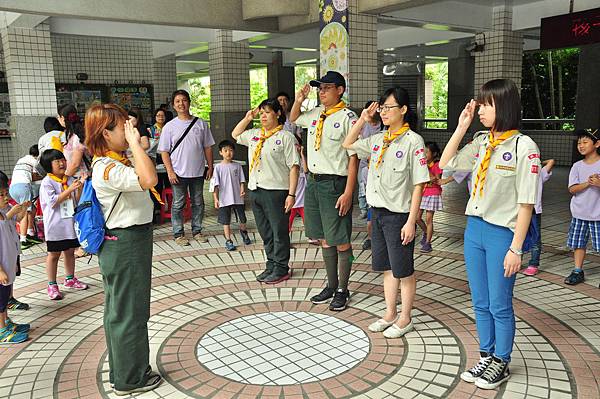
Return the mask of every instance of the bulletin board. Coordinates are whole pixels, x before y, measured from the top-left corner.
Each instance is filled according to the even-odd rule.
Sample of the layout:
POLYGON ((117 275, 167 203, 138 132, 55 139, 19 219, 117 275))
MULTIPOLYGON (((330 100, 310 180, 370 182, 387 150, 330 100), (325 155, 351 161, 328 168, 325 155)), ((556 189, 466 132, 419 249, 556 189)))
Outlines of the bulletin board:
POLYGON ((108 102, 107 90, 107 86, 96 84, 57 84, 56 88, 57 104, 59 108, 65 104, 73 104, 76 106, 79 116, 83 118, 87 109, 94 105, 100 104, 104 102, 108 102))
POLYGON ((145 84, 136 85, 134 84, 122 84, 118 85, 109 85, 109 101, 117 104, 126 109, 138 108, 147 116, 152 114, 154 105, 153 92, 153 86, 145 84))

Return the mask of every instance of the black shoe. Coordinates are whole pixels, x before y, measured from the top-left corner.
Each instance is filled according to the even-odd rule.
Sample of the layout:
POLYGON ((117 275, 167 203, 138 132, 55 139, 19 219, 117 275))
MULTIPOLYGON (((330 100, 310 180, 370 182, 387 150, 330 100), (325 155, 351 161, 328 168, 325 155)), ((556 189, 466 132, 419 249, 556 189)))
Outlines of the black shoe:
POLYGON ((124 396, 129 395, 134 393, 151 391, 159 386, 162 382, 162 378, 159 374, 153 373, 149 377, 145 385, 144 386, 124 391, 114 389, 114 393, 119 396, 124 396))
POLYGON ((245 245, 249 245, 251 244, 251 240, 249 236, 248 231, 244 230, 240 230, 240 233, 242 237, 243 241, 243 242, 245 245))
POLYGON ((460 378, 465 381, 471 383, 475 382, 478 378, 482 376, 487 368, 492 362, 492 355, 485 352, 480 352, 480 359, 478 363, 474 366, 468 370, 467 370, 460 375, 460 378))
POLYGON ((288 280, 291 276, 291 271, 288 269, 281 267, 275 267, 272 273, 267 276, 263 281, 266 284, 275 284, 288 280))
POLYGON ((262 273, 257 276, 256 280, 259 282, 263 282, 267 276, 268 277, 272 272, 273 270, 272 266, 271 268, 267 267, 262 273))
POLYGON ((475 385, 479 388, 489 390, 494 389, 506 381, 510 378, 510 374, 508 366, 508 362, 493 356, 492 361, 486 369, 481 377, 480 377, 475 381, 475 385))
POLYGON ((26 235, 26 240, 35 244, 40 244, 44 242, 44 241, 35 236, 30 235, 26 235))
POLYGON ((572 271, 570 275, 569 276, 565 278, 564 283, 568 285, 576 285, 580 283, 584 282, 585 278, 584 277, 584 272, 583 270, 580 272, 572 271))
POLYGON ((23 251, 30 248, 36 244, 30 241, 20 241, 20 245, 21 251, 23 251))
POLYGON ((371 249, 371 239, 365 239, 365 240, 362 244, 362 248, 363 250, 367 250, 371 249))
POLYGON ((335 290, 327 286, 317 295, 316 295, 311 298, 311 302, 314 304, 321 304, 329 302, 329 301, 334 295, 335 290))
POLYGON ((332 311, 342 311, 346 309, 349 300, 350 294, 348 290, 337 289, 335 293, 333 299, 328 307, 332 311))

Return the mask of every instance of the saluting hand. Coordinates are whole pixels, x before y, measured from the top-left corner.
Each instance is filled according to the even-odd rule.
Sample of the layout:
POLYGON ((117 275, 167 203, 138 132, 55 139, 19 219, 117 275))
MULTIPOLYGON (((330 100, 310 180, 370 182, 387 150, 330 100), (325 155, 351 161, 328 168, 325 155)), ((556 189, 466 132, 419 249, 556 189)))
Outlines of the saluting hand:
POLYGON ((125 138, 128 144, 131 146, 135 143, 139 144, 140 142, 140 135, 138 131, 133 125, 131 121, 132 120, 126 120, 124 125, 125 129, 125 138))
POLYGON ((295 100, 300 102, 301 103, 307 98, 310 92, 310 88, 309 84, 305 84, 300 90, 296 92, 295 96, 295 100))
POLYGON ((465 107, 461 113, 459 117, 458 123, 459 127, 466 130, 470 126, 472 122, 474 117, 477 104, 475 100, 472 99, 469 103, 467 103, 465 107))
POLYGON ((258 107, 248 111, 245 116, 245 120, 246 120, 249 122, 253 121, 254 118, 258 115, 259 111, 258 107))
POLYGON ((364 120, 365 121, 369 122, 373 120, 377 111, 378 106, 379 108, 379 103, 375 102, 374 102, 362 111, 361 114, 360 118, 364 120))

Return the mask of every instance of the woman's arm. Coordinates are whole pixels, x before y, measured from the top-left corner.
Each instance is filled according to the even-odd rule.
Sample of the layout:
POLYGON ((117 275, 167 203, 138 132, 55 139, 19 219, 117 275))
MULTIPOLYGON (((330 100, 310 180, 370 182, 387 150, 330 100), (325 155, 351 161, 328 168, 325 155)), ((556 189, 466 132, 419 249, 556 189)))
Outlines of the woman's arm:
POLYGON ((148 189, 154 187, 158 181, 156 169, 153 162, 142 147, 140 141, 140 136, 138 131, 132 125, 131 121, 127 120, 125 123, 125 137, 129 145, 133 155, 135 171, 138 177, 140 185, 143 189, 148 189))
POLYGON ((419 213, 421 201, 425 183, 421 183, 414 186, 412 196, 411 202, 411 206, 408 219, 406 223, 402 228, 400 233, 403 245, 407 245, 413 240, 415 236, 416 222, 418 213, 419 213))
POLYGON ((444 148, 441 158, 439 162, 439 167, 443 169, 448 163, 457 153, 459 145, 472 122, 475 113, 476 103, 473 99, 464 108, 459 117, 458 124, 455 131, 444 148))
POLYGON ((299 165, 293 165, 290 170, 289 177, 289 182, 288 195, 285 202, 285 211, 286 213, 290 212, 292 208, 295 203, 295 197, 296 189, 298 181, 299 173, 299 165))
POLYGON ((351 128, 349 132, 346 136, 342 144, 345 149, 351 149, 352 146, 359 138, 364 126, 373 118, 377 109, 379 105, 377 102, 371 104, 368 108, 362 110, 360 118, 356 122, 351 128))
POLYGON ((520 269, 522 261, 522 255, 519 255, 515 252, 520 252, 527 234, 533 213, 534 204, 519 204, 519 208, 516 225, 512 242, 510 247, 505 256, 504 263, 504 276, 508 278, 517 273, 520 269))
POLYGON ((259 112, 258 108, 254 108, 256 109, 250 110, 248 111, 245 116, 235 127, 232 132, 232 136, 236 141, 238 137, 247 129, 248 125, 252 122, 254 118, 258 113, 259 112))

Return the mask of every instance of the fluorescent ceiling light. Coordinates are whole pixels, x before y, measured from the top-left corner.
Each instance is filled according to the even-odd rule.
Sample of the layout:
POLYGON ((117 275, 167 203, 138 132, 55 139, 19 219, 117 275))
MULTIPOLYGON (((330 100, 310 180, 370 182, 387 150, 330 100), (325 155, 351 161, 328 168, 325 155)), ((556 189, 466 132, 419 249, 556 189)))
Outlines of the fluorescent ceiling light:
POLYGON ((297 60, 296 65, 305 64, 309 64, 316 63, 317 61, 317 59, 309 59, 307 60, 298 61, 297 60))

